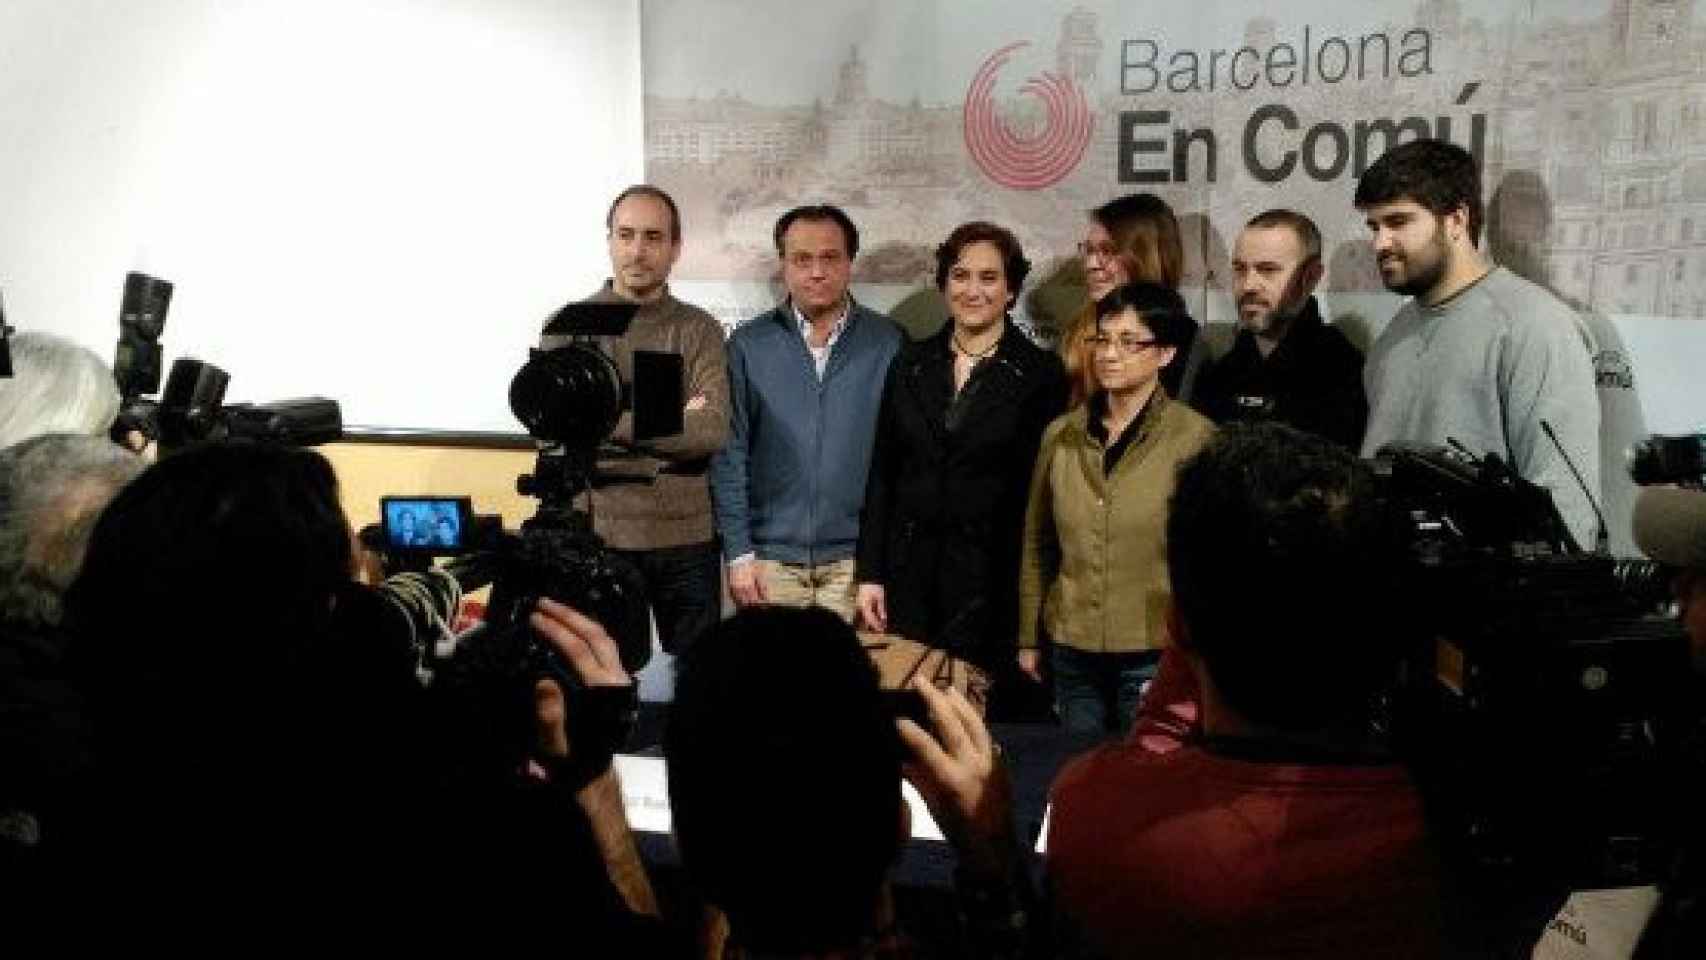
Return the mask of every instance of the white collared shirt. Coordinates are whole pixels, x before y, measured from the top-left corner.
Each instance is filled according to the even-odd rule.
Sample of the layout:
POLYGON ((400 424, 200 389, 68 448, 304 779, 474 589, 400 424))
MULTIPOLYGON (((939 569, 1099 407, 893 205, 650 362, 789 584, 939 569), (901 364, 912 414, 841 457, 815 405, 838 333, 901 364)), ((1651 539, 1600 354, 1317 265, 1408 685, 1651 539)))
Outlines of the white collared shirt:
POLYGON ((850 316, 851 306, 851 297, 846 297, 841 312, 832 326, 825 344, 821 348, 813 345, 811 339, 812 326, 809 320, 797 306, 789 302, 805 344, 813 359, 817 374, 821 382, 825 373, 828 359, 833 347, 844 331, 850 316))

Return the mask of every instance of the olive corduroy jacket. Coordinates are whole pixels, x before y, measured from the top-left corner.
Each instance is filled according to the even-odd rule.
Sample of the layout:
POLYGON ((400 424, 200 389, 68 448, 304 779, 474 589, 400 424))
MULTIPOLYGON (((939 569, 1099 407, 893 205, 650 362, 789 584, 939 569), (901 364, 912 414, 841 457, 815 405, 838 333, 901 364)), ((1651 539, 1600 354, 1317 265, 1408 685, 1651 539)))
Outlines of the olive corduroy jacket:
POLYGON ((1041 629, 1056 643, 1087 652, 1134 652, 1167 646, 1165 623, 1170 591, 1166 560, 1165 523, 1177 467, 1206 444, 1214 431, 1210 421, 1157 388, 1130 444, 1109 473, 1104 473, 1105 446, 1088 429, 1089 404, 1082 405, 1054 420, 1044 433, 1035 464, 1027 508, 1020 577, 1020 648, 1037 648, 1041 629))

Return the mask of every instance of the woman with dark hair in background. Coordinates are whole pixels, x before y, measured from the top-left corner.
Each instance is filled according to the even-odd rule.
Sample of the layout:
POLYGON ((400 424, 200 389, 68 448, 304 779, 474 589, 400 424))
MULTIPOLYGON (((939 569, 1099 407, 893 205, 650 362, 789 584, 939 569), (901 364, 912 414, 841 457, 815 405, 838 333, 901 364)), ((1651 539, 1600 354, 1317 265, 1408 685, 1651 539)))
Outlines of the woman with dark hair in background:
MULTIPOLYGON (((1085 238, 1080 247, 1089 301, 1062 333, 1059 348, 1071 389, 1070 406, 1083 404, 1096 389, 1092 354, 1087 340, 1096 334, 1096 304, 1112 290, 1127 283, 1142 282, 1177 290, 1184 274, 1184 257, 1181 229, 1174 212, 1165 201, 1150 192, 1124 195, 1090 211, 1085 238)), ((1179 361, 1162 372, 1162 384, 1173 398, 1191 401, 1194 384, 1185 382, 1191 366, 1204 367, 1210 359, 1197 339, 1197 324, 1191 319, 1188 331, 1179 334, 1179 361)))
POLYGON ((974 221, 957 227, 937 250, 936 282, 947 301, 951 322, 934 337, 905 346, 890 367, 879 418, 857 550, 858 607, 864 624, 874 630, 899 634, 945 650, 991 672, 996 682, 1010 676, 1018 607, 1012 590, 1017 576, 1025 494, 1040 435, 1046 424, 1064 409, 1066 387, 1058 358, 1030 342, 1009 317, 1030 266, 1012 232, 992 224, 974 221))
POLYGON ((1094 333, 1088 340, 1095 387, 1087 402, 1050 423, 1038 452, 1024 525, 1018 666, 1031 675, 1040 676, 1039 632, 1052 638, 1056 699, 1063 725, 1072 733, 1089 736, 1128 729, 1142 686, 1153 675, 1166 639, 1165 620, 1169 599, 1164 530, 1175 468, 1207 442, 1213 428, 1209 421, 1169 396, 1165 370, 1184 361, 1183 347, 1195 327, 1176 291, 1156 284, 1134 283, 1116 287, 1097 303, 1094 333))

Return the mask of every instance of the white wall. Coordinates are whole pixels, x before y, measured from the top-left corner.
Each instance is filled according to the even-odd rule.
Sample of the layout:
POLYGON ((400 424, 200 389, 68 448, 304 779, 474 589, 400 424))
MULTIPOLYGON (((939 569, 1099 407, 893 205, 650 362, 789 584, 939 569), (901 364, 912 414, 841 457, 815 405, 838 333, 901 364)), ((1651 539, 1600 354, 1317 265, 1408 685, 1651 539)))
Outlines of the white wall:
POLYGON ((216 363, 232 374, 231 401, 319 394, 340 399, 347 424, 516 431, 506 403, 507 383, 553 307, 590 291, 606 274, 602 221, 610 195, 642 174, 638 0, 9 0, 0 14, 0 278, 8 320, 17 328, 59 331, 112 357, 122 274, 139 268, 178 285, 164 340, 168 359, 185 352, 216 363))

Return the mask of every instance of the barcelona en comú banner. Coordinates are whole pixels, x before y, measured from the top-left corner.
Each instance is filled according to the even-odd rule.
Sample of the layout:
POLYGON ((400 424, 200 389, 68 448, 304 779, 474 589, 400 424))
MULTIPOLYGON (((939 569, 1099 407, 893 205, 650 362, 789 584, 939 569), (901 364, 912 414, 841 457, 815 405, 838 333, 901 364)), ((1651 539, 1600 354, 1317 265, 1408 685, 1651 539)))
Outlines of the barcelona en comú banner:
POLYGON ((1594 342, 1606 423, 1604 477, 1609 513, 1623 513, 1622 448, 1645 431, 1698 429, 1706 415, 1687 357, 1706 358, 1706 26, 1695 0, 1424 0, 1411 4, 1323 0, 1280 7, 1255 0, 1198 0, 1192 3, 823 0, 813 3, 644 0, 642 30, 646 175, 681 201, 686 235, 675 287, 732 325, 770 306, 781 296, 771 230, 777 215, 799 202, 835 202, 848 210, 863 232, 854 290, 918 334, 942 322, 931 286, 934 248, 957 223, 986 218, 1014 229, 1036 266, 1018 318, 1044 340, 1084 301, 1077 257, 1087 210, 1123 192, 1154 191, 1178 211, 1187 236, 1186 301, 1223 336, 1237 318, 1228 289, 1230 244, 1251 214, 1281 205, 1313 216, 1326 238, 1323 308, 1356 342, 1367 343, 1402 302, 1382 289, 1363 221, 1350 202, 1357 176, 1390 145, 1418 136, 1449 138, 1480 159, 1488 212, 1483 248, 1497 261, 1548 287, 1579 310, 1594 342))

